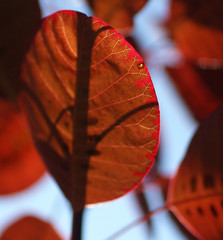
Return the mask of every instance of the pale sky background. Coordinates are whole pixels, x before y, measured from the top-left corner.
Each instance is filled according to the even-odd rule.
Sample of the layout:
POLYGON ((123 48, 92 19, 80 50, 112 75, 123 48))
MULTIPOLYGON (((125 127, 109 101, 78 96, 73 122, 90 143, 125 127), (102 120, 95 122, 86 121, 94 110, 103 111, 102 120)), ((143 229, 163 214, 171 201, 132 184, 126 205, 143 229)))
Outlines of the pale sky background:
MULTIPOLYGON (((155 88, 160 106, 161 118, 161 139, 162 147, 160 152, 161 162, 160 171, 166 175, 173 175, 183 157, 189 142, 197 126, 196 122, 190 114, 172 84, 165 72, 162 68, 164 64, 172 64, 173 56, 175 60, 179 60, 180 58, 173 45, 166 37, 166 35, 162 28, 158 25, 159 21, 165 19, 168 13, 168 0, 150 0, 146 6, 135 17, 135 24, 133 32, 142 50, 149 50, 152 54, 149 59, 145 59, 151 75, 155 88)), ((69 240, 71 233, 72 212, 69 204, 58 188, 54 180, 46 173, 39 181, 29 188, 22 192, 4 197, 0 197, 0 235, 9 223, 12 220, 26 214, 39 216, 41 218, 52 223, 64 240, 69 240)), ((104 240, 123 227, 142 216, 135 198, 134 194, 130 193, 120 199, 104 204, 85 209, 83 228, 83 240, 104 240)), ((153 235, 149 235, 146 223, 133 228, 125 234, 116 240, 186 240, 174 226, 174 224, 170 219, 167 212, 163 212, 153 217, 154 228, 153 235)), ((43 17, 58 10, 65 9, 76 10, 91 15, 90 10, 87 5, 83 0, 40 0, 43 17)), ((159 188, 155 186, 147 191, 146 195, 152 209, 159 207, 164 205, 159 188)))

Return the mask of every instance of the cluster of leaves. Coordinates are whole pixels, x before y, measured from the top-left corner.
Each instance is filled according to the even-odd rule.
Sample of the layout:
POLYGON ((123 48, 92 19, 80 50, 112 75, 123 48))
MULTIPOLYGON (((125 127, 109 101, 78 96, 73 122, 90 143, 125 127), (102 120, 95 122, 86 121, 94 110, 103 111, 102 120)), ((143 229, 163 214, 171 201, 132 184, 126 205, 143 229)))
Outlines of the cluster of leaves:
MULTIPOLYGON (((70 202, 74 210, 73 239, 80 239, 80 220, 81 212, 87 204, 109 201, 122 196, 137 187, 149 172, 157 154, 159 139, 159 107, 149 72, 143 60, 132 46, 126 41, 130 36, 134 14, 140 10, 147 1, 118 1, 88 0, 96 16, 91 18, 74 11, 61 11, 45 18, 38 25, 40 14, 37 2, 23 1, 18 3, 21 8, 25 5, 26 13, 28 7, 37 9, 32 17, 24 15, 16 24, 12 23, 11 32, 7 26, 1 39, 1 90, 0 116, 1 114, 0 140, 3 145, 0 158, 0 194, 4 194, 19 191, 36 181, 44 172, 45 168, 34 148, 22 110, 17 111, 18 93, 21 95, 22 103, 26 110, 34 141, 47 167, 70 202), (24 39, 29 39, 29 33, 36 25, 36 29, 27 48, 23 63, 21 60, 25 50, 24 39), (22 91, 18 91, 21 85, 17 79, 21 68, 22 91), (32 19, 28 25, 24 24, 27 18, 32 19), (16 62, 10 65, 8 61, 12 59, 16 62), (21 37, 17 42, 13 36, 21 37), (22 29, 24 34, 17 34, 22 29)), ((221 48, 221 44, 223 36, 221 20, 215 12, 223 12, 223 4, 217 0, 209 4, 199 1, 172 0, 170 15, 166 28, 182 53, 183 61, 177 66, 166 68, 183 97, 198 121, 202 121, 176 174, 169 180, 168 195, 164 209, 170 209, 189 231, 200 239, 221 239, 223 235, 222 216, 223 201, 222 148, 222 120, 223 116, 221 83, 223 62, 221 48)), ((30 224, 35 227, 35 231, 47 228, 39 239, 60 239, 50 225, 32 217, 26 217, 4 232, 3 237, 12 234, 17 235, 18 230, 23 231, 23 239, 30 238, 30 233, 22 230, 30 224)), ((17 3, 3 1, 1 4, 7 9, 16 9, 17 3)), ((141 220, 148 220, 153 213, 149 213, 141 220)))

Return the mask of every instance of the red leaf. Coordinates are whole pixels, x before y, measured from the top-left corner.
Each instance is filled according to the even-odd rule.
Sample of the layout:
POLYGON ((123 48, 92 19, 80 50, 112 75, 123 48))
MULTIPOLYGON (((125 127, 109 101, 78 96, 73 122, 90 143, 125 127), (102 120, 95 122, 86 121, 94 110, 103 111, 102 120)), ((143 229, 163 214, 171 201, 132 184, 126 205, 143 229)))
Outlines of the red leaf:
POLYGON ((223 67, 223 52, 222 48, 223 40, 223 23, 222 18, 223 8, 223 4, 221 0, 209 1, 203 1, 199 0, 195 1, 189 0, 172 0, 171 5, 169 24, 169 29, 173 38, 186 58, 195 63, 202 66, 211 67, 223 67))
POLYGON ((136 187, 149 171, 157 152, 159 133, 159 110, 157 100, 148 70, 141 58, 123 37, 103 21, 94 17, 88 18, 83 14, 72 11, 60 11, 44 19, 41 26, 36 35, 24 61, 22 71, 22 77, 25 84, 24 100, 27 107, 30 122, 35 140, 46 163, 66 195, 78 209, 87 204, 108 201, 121 196, 136 187))
POLYGON ((26 216, 24 217, 19 219, 11 225, 5 230, 0 238, 0 240, 15 240, 13 239, 20 240, 29 240, 33 239, 44 240, 62 240, 62 239, 56 232, 53 227, 49 223, 45 222, 44 221, 32 216, 26 216))
POLYGON ((221 104, 223 100, 222 90, 223 84, 222 80, 223 74, 223 69, 202 69, 198 67, 187 62, 184 62, 175 67, 171 67, 165 68, 170 75, 175 84, 183 98, 188 105, 197 120, 201 121, 205 118, 221 104))
POLYGON ((223 127, 222 123, 223 119, 223 107, 221 107, 206 119, 200 126, 192 140, 186 155, 177 172, 173 179, 171 179, 168 197, 168 203, 172 211, 185 226, 199 239, 222 239, 223 233, 223 184, 222 180, 223 158, 223 127))
POLYGON ((40 157, 36 151, 31 138, 27 122, 24 113, 20 111, 13 106, 8 102, 0 101, 0 166, 0 194, 6 194, 13 193, 17 191, 21 191, 29 186, 39 179, 45 171, 45 167, 40 157))

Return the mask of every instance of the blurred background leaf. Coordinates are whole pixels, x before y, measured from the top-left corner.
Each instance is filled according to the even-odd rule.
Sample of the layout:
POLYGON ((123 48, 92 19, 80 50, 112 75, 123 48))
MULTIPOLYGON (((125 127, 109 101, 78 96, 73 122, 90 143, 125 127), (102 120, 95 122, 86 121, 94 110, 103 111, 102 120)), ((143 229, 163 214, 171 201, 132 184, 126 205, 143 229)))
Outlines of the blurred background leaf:
POLYGON ((21 240, 62 240, 62 239, 55 230, 50 223, 44 221, 36 217, 32 216, 23 216, 22 218, 18 219, 7 227, 3 233, 0 237, 0 240, 16 240, 14 239, 21 240))
POLYGON ((41 15, 38 0, 19 0, 21 1, 13 0, 8 1, 6 0, 1 0, 0 5, 0 29, 1 33, 0 38, 0 96, 8 99, 15 100, 17 97, 21 87, 20 80, 20 65, 30 38, 31 39, 35 26, 40 23, 41 15))
POLYGON ((201 123, 201 124, 193 138, 184 159, 179 168, 175 176, 171 179, 169 188, 168 201, 171 210, 176 215, 183 225, 187 227, 198 239, 222 239, 223 233, 223 218, 222 214, 223 198, 222 170, 223 166, 222 157, 223 159, 223 128, 222 124, 223 116, 223 108, 222 106, 201 123))

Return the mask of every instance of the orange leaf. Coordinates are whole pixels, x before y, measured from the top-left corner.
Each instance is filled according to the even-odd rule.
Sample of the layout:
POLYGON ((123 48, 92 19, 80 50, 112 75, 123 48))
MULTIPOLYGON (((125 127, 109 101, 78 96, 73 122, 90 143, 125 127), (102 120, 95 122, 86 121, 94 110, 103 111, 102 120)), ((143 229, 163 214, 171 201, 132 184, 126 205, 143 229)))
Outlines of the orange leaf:
POLYGON ((123 34, 125 33, 129 33, 129 32, 133 26, 133 18, 136 13, 145 5, 148 0, 113 0, 114 1, 106 0, 88 0, 88 2, 91 7, 93 11, 95 16, 101 19, 106 22, 121 33, 123 34))
POLYGON ((222 123, 223 119, 223 107, 221 107, 208 117, 200 126, 192 140, 186 155, 177 172, 173 179, 171 179, 168 197, 168 203, 172 211, 178 218, 194 235, 200 239, 222 239, 223 233, 223 180, 222 176, 223 162, 223 127, 222 123))
POLYGON ((141 58, 126 40, 107 24, 96 17, 88 18, 83 14, 72 11, 60 11, 44 19, 41 26, 36 35, 23 63, 22 77, 25 84, 24 101, 27 107, 30 122, 36 143, 46 163, 65 194, 77 208, 82 208, 86 204, 108 201, 120 197, 137 186, 149 171, 157 152, 159 133, 159 110, 157 100, 148 70, 141 58))
POLYGON ((29 186, 39 179, 45 171, 45 167, 33 144, 32 140, 26 119, 25 114, 21 111, 17 109, 8 102, 0 101, 0 194, 6 194, 13 193, 17 191, 21 191, 29 186))
POLYGON ((182 0, 172 0, 171 5, 169 24, 169 29, 173 38, 186 58, 188 61, 188 59, 199 65, 207 67, 223 67, 223 51, 221 46, 223 45, 223 23, 222 18, 223 8, 223 4, 221 0, 217 0, 209 2, 200 1, 182 0))
POLYGON ((58 235, 54 229, 50 224, 32 216, 26 216, 24 217, 19 219, 11 225, 5 230, 0 238, 0 240, 29 240, 33 239, 44 240, 62 240, 62 238, 58 235))

